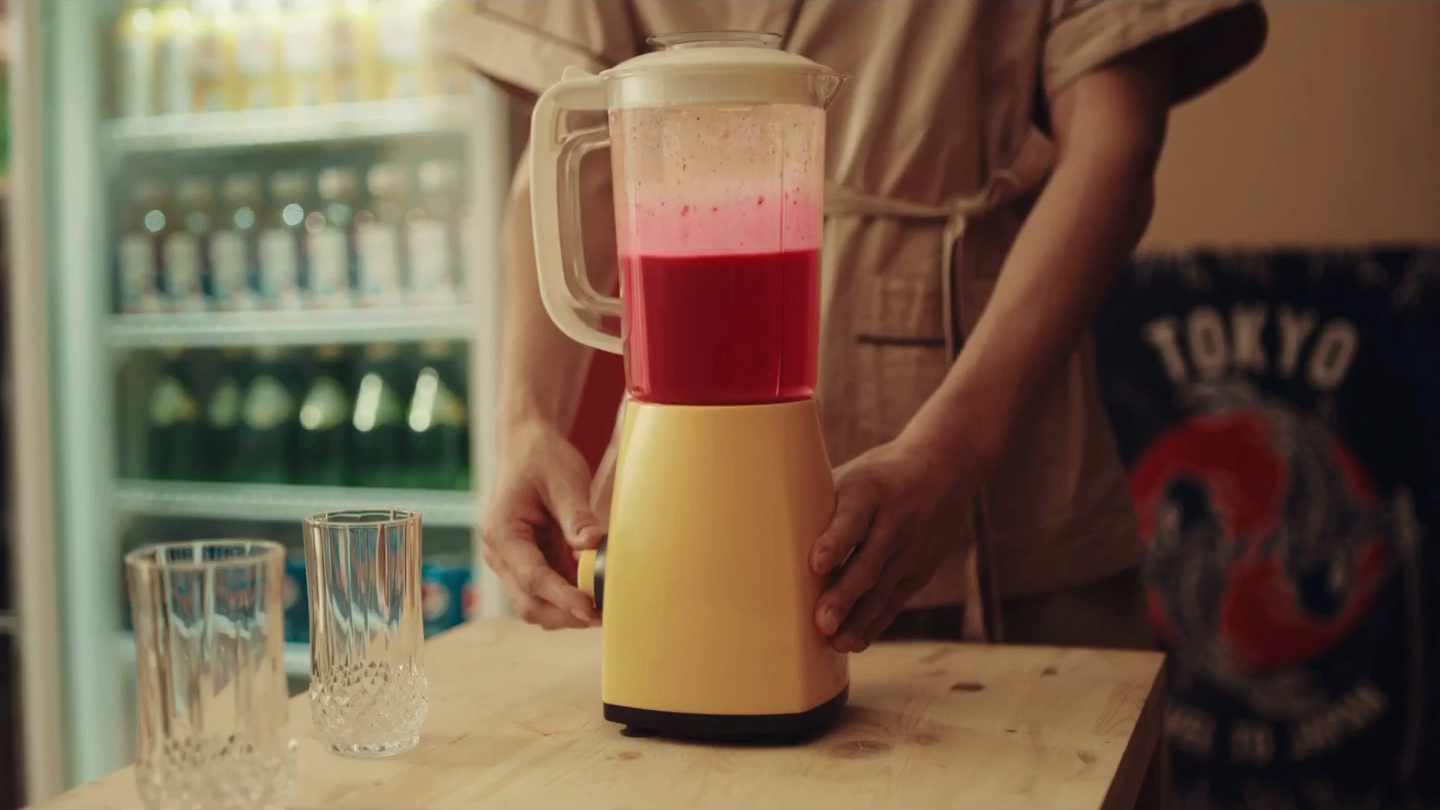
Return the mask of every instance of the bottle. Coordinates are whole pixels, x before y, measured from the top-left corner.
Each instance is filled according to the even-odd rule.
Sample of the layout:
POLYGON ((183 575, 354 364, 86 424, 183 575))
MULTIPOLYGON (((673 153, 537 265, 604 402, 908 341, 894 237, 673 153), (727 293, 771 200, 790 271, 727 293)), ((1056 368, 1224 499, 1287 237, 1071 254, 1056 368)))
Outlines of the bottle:
POLYGON ((278 0, 249 0, 242 3, 236 13, 236 63, 239 76, 239 95, 242 109, 262 109, 276 106, 279 100, 279 87, 282 68, 280 39, 283 26, 282 9, 278 0))
POLYGON ((353 480, 356 485, 379 487, 396 486, 401 483, 404 460, 404 408, 397 382, 400 375, 398 348, 392 344, 373 344, 365 349, 352 417, 351 453, 356 462, 353 466, 353 480))
POLYGON ((395 306, 403 303, 403 289, 399 232, 403 223, 409 189, 403 169, 398 164, 382 163, 371 167, 367 174, 368 206, 356 215, 355 235, 357 250, 358 278, 361 304, 369 306, 395 306))
POLYGON ((380 97, 388 99, 408 99, 421 96, 421 62, 424 22, 431 3, 426 0, 377 0, 375 12, 377 39, 380 61, 380 97))
POLYGON ((457 217, 460 204, 458 168, 452 161, 432 160, 421 164, 418 171, 421 196, 417 206, 411 208, 406 223, 406 242, 408 257, 409 300, 423 304, 453 304, 458 300, 456 258, 459 254, 457 217))
POLYGON ((153 2, 128 2, 118 21, 115 35, 119 58, 118 81, 119 98, 118 113, 121 118, 145 117, 155 114, 155 16, 153 2))
POLYGON ((420 89, 421 95, 464 96, 468 91, 470 75, 462 63, 445 51, 441 44, 441 33, 447 25, 451 25, 450 12, 456 7, 452 4, 439 2, 427 2, 423 22, 421 52, 420 89))
POLYGON ((184 356, 178 349, 167 349, 162 356, 162 366, 148 397, 149 462, 152 477, 162 480, 195 480, 202 470, 201 416, 199 406, 191 389, 184 356))
POLYGON ((282 28, 282 55, 283 67, 280 74, 281 106, 313 106, 325 100, 321 82, 326 78, 326 66, 330 60, 327 51, 328 41, 325 28, 327 13, 324 4, 308 0, 291 0, 284 8, 284 24, 282 28))
POLYGON ((157 290, 158 278, 158 249, 168 221, 164 210, 165 198, 164 188, 157 181, 139 180, 132 186, 125 226, 118 245, 117 267, 119 309, 125 313, 151 313, 160 311, 161 307, 157 290))
POLYGON ((243 479, 237 460, 239 431, 241 427, 247 382, 245 357, 242 351, 231 346, 220 351, 216 382, 210 392, 205 414, 205 465, 215 480, 232 481, 243 479))
POLYGON ((209 252, 211 275, 211 298, 216 309, 231 311, 247 311, 256 308, 256 240, 257 210, 261 203, 261 179, 255 173, 227 175, 222 182, 222 214, 210 237, 209 252))
POLYGON ((307 262, 307 304, 313 307, 347 307, 351 305, 351 270, 354 255, 352 235, 358 194, 358 178, 355 171, 347 168, 329 168, 320 172, 317 183, 321 202, 320 206, 306 216, 307 262))
POLYGON ((177 183, 176 192, 178 221, 167 237, 164 246, 164 289, 167 308, 175 312, 199 312, 210 308, 205 293, 208 270, 204 257, 204 247, 213 223, 214 183, 205 177, 184 177, 177 183))
POLYGON ((300 289, 302 249, 306 211, 310 203, 310 178, 304 171, 286 170, 273 174, 270 183, 270 202, 267 220, 258 235, 259 289, 261 305, 271 309, 291 309, 300 307, 300 289))
POLYGON ((201 112, 217 112, 241 109, 241 101, 237 69, 235 7, 233 0, 200 0, 196 5, 196 17, 194 47, 194 66, 192 88, 192 108, 201 112))
POLYGON ((293 452, 296 403, 286 366, 287 354, 283 349, 266 346, 256 350, 254 356, 254 376, 246 386, 240 424, 236 434, 235 461, 245 480, 260 483, 285 483, 289 482, 293 452))
POLYGON ((410 401, 407 422, 409 433, 407 437, 409 482, 414 487, 436 489, 468 489, 469 432, 467 412, 456 346, 446 341, 430 341, 421 347, 421 369, 418 374, 410 401))
POLYGON ((371 3, 366 0, 326 3, 326 31, 328 62, 325 68, 326 77, 322 84, 328 91, 330 101, 341 103, 373 100, 376 96, 375 84, 377 69, 374 22, 371 3))
POLYGON ((325 345, 316 350, 310 383, 301 403, 298 416, 299 421, 296 478, 301 484, 343 486, 347 480, 349 459, 347 454, 349 440, 351 405, 346 386, 345 357, 341 346, 325 345))
POLYGON ((167 0, 159 6, 155 16, 155 39, 156 45, 159 107, 164 114, 185 114, 193 111, 193 89, 196 27, 186 0, 167 0))

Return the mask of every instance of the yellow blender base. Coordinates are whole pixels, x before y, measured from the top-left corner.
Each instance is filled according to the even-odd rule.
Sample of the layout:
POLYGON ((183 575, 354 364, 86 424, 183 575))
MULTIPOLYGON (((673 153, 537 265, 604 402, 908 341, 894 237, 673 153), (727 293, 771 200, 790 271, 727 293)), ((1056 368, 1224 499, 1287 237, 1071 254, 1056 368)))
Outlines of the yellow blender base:
POLYGON ((833 723, 843 709, 848 688, 847 662, 816 629, 813 614, 824 584, 808 565, 812 543, 826 527, 835 505, 832 477, 813 400, 754 406, 680 406, 630 402, 625 405, 608 537, 600 552, 581 555, 579 584, 594 597, 602 615, 602 696, 606 718, 639 731, 682 737, 803 737, 833 723))

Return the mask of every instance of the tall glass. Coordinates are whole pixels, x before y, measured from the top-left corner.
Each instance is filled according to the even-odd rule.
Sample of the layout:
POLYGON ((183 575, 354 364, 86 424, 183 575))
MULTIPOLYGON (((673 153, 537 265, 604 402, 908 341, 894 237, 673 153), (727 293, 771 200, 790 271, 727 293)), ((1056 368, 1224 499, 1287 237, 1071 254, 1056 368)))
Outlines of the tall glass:
POLYGON ((148 808, 280 808, 290 799, 296 780, 295 742, 288 734, 287 682, 283 664, 283 586, 285 551, 278 543, 254 540, 216 540, 146 546, 125 555, 127 586, 132 604, 137 658, 137 790, 148 808))
POLYGON ((428 707, 428 686, 423 665, 423 622, 420 575, 422 549, 420 513, 394 510, 352 510, 316 514, 304 520, 304 540, 310 612, 311 670, 310 700, 314 724, 335 752, 353 756, 384 756, 404 752, 415 745, 428 707))

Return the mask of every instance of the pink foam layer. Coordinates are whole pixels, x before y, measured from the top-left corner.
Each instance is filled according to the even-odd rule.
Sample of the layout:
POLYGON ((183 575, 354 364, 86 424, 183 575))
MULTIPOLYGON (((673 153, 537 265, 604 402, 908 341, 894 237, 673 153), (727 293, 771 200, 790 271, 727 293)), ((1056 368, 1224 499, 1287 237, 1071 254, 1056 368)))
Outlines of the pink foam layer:
POLYGON ((782 194, 778 196, 759 194, 742 199, 706 200, 698 195, 695 203, 679 199, 650 204, 636 204, 617 212, 617 228, 620 254, 688 256, 742 253, 778 252, 820 248, 822 215, 812 196, 782 194))

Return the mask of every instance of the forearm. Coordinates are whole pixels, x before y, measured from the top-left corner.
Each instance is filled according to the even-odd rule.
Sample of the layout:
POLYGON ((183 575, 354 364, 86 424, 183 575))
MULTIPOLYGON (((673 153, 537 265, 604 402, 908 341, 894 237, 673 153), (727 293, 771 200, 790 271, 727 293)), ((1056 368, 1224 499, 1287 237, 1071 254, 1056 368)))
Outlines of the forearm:
POLYGON ((1153 209, 1154 175, 1166 132, 1173 73, 1169 48, 1162 42, 1127 55, 1071 84, 1051 99, 1050 108, 1058 154, 1056 167, 1010 250, 986 308, 942 384, 907 427, 901 438, 935 454, 939 465, 974 486, 989 477, 1029 405, 1047 378, 1076 349, 1123 263, 1143 235, 1153 209))
MULTIPOLYGON (((512 184, 503 236, 504 305, 502 320, 499 412, 501 423, 538 417, 564 430, 571 422, 582 391, 590 350, 564 335, 555 325, 544 308, 539 291, 531 223, 527 149, 512 184)), ((588 164, 580 189, 586 260, 599 289, 604 289, 613 281, 614 243, 608 180, 588 164)))
POLYGON ((503 233, 502 269, 504 274, 499 387, 499 413, 502 422, 538 417, 560 427, 569 425, 583 380, 583 372, 588 358, 587 349, 562 334, 546 313, 539 293, 531 224, 528 161, 523 158, 512 185, 503 233))
POLYGON ((951 458, 968 458, 973 475, 984 479, 997 462, 1019 418, 1047 377, 1074 351, 1123 263, 1148 225, 1153 201, 1153 158, 1133 150, 1100 148, 1062 159, 1023 226, 1002 269, 988 306, 965 342, 944 382, 911 422, 902 437, 923 441, 951 458))

